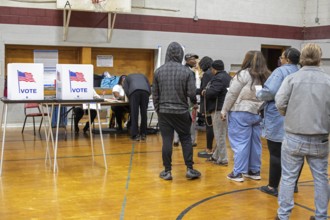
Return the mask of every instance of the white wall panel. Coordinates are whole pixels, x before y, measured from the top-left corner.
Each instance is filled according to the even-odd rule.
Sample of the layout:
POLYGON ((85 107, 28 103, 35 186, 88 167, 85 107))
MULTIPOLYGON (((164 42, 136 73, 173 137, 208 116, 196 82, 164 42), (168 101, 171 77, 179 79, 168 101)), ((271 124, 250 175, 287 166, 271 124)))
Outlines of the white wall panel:
POLYGON ((330 1, 328 0, 306 0, 306 4, 305 9, 306 10, 305 15, 305 26, 309 27, 322 25, 322 26, 330 24, 330 1), (317 23, 314 18, 319 18, 319 22, 317 23))
MULTIPOLYGON (((328 0, 245 0, 197 0, 197 14, 200 20, 201 19, 232 21, 271 24, 294 26, 315 26, 320 25, 315 23, 317 5, 317 1, 319 1, 319 12, 318 10, 321 25, 330 25, 329 13, 330 3, 328 0)), ((192 19, 195 13, 195 0, 187 0, 183 1, 173 0, 132 0, 132 13, 137 14, 165 16, 191 18, 192 19), (178 12, 174 12, 162 10, 142 9, 137 9, 133 6, 145 7, 157 9, 167 9, 178 10, 178 12)), ((56 9, 56 3, 25 3, 12 1, 0 0, 0 5, 3 6, 19 7, 56 9)))

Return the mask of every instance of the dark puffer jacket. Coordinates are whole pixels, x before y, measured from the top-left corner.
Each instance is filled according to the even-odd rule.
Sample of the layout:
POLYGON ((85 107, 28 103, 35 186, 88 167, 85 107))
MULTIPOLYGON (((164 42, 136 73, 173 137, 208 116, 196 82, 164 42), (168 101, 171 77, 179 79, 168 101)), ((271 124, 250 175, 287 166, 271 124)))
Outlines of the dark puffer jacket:
POLYGON ((210 113, 216 110, 221 111, 227 92, 230 85, 231 78, 227 72, 225 71, 218 71, 212 78, 208 84, 206 88, 205 96, 206 100, 206 110, 209 114, 210 113))

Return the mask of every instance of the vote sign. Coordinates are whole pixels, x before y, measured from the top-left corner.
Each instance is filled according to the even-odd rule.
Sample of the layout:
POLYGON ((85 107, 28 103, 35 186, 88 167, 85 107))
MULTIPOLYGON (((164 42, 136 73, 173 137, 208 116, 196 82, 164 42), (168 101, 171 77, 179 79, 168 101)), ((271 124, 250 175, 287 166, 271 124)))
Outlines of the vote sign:
POLYGON ((7 87, 8 93, 7 98, 13 100, 44 100, 44 69, 43 64, 31 63, 11 63, 7 65, 7 87))
POLYGON ((56 90, 56 98, 59 99, 68 100, 77 99, 81 100, 86 99, 93 99, 93 65, 83 64, 57 64, 56 69, 57 69, 56 90))

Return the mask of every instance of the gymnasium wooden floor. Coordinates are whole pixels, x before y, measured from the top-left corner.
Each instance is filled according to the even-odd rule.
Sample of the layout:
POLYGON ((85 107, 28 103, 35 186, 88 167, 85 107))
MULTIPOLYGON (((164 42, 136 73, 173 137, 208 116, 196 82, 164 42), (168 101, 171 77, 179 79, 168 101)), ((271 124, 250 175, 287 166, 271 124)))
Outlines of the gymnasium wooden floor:
MULTIPOLYGON (((205 148, 205 135, 204 131, 198 131, 198 145, 194 150, 195 168, 202 172, 201 179, 190 181, 185 178, 185 172, 186 168, 183 161, 181 147, 174 148, 173 155, 173 181, 164 181, 157 176, 162 169, 161 148, 161 138, 159 134, 148 136, 146 142, 132 142, 126 134, 104 134, 108 166, 107 172, 104 167, 99 135, 94 134, 95 152, 95 163, 91 156, 90 142, 88 136, 81 133, 76 137, 69 131, 65 140, 64 130, 60 130, 58 156, 59 173, 54 174, 51 167, 45 162, 45 148, 44 135, 34 137, 32 128, 27 128, 22 135, 19 128, 8 128, 4 156, 3 173, 0 179, 0 220, 41 219, 90 219, 94 220, 131 219, 232 219, 274 219, 278 205, 277 198, 258 191, 258 187, 267 184, 268 174, 268 151, 265 144, 263 144, 261 181, 247 180, 241 184, 229 180, 225 177, 232 169, 233 163, 232 159, 228 167, 221 167, 207 162, 202 158, 197 158, 197 152, 205 148)), ((296 205, 293 211, 291 219, 307 220, 313 213, 314 208, 313 199, 313 183, 308 164, 306 162, 299 183, 299 193, 294 194, 296 205)), ((232 158, 232 152, 228 147, 229 157, 232 158)))

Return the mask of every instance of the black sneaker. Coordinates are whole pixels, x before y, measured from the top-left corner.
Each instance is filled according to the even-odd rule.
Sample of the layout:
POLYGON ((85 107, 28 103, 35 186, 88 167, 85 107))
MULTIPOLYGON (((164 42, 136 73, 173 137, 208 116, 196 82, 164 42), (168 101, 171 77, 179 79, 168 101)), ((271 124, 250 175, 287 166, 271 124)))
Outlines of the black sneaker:
POLYGON ((172 180, 172 178, 171 171, 167 171, 163 170, 159 175, 159 177, 165 180, 172 180))
POLYGON ((87 122, 83 130, 85 134, 88 130, 89 128, 89 126, 87 126, 87 122))
POLYGON ((213 163, 216 165, 223 166, 228 166, 228 161, 214 161, 213 163))
POLYGON ((298 186, 296 185, 295 184, 294 193, 298 193, 299 189, 298 191, 298 186))
POLYGON ((231 172, 231 173, 227 175, 227 178, 234 181, 239 182, 243 182, 244 180, 243 175, 241 173, 234 175, 234 172, 231 172))
POLYGON ((186 178, 189 179, 195 179, 200 177, 201 175, 202 174, 198 171, 191 168, 188 168, 186 174, 186 178))
POLYGON ((174 147, 178 147, 179 146, 179 142, 174 142, 173 145, 174 147))
POLYGON ((142 134, 140 139, 143 141, 146 140, 146 135, 144 134, 142 134))
POLYGON ((254 180, 261 180, 260 171, 256 172, 249 171, 247 174, 243 174, 245 178, 246 177, 254 180))
POLYGON ((193 143, 192 146, 192 147, 196 147, 197 145, 197 143, 193 143))
POLYGON ((261 191, 268 194, 276 197, 277 195, 278 197, 278 190, 275 188, 274 188, 267 186, 262 186, 261 188, 260 186, 260 191, 261 191))
POLYGON ((134 141, 140 141, 140 136, 138 135, 131 137, 131 140, 134 141))

